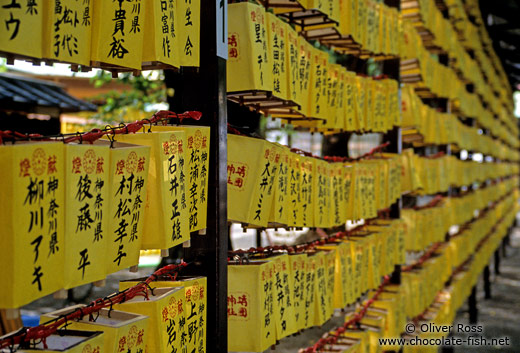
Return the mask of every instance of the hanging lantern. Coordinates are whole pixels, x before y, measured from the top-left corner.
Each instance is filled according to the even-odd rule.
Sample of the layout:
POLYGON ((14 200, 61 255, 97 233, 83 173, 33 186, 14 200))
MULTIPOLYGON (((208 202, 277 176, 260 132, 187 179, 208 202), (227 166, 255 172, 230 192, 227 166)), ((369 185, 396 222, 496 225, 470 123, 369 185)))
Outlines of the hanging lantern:
POLYGON ((189 226, 190 232, 199 231, 205 232, 207 221, 207 207, 209 158, 210 154, 209 148, 210 144, 210 128, 203 126, 153 126, 151 131, 184 131, 187 143, 185 147, 187 172, 186 177, 187 186, 186 193, 186 199, 189 215, 189 226))
POLYGON ((279 155, 275 146, 265 140, 234 135, 228 135, 228 220, 259 226, 266 227, 270 216, 274 192, 274 182, 278 173, 279 155))
POLYGON ((149 322, 145 351, 163 353, 169 352, 177 350, 180 352, 185 347, 187 334, 184 290, 181 288, 156 288, 147 298, 139 296, 130 300, 114 306, 115 309, 127 312, 148 316, 149 322))
POLYGON ((62 289, 64 284, 64 259, 65 248, 64 243, 65 189, 66 183, 64 175, 65 166, 64 147, 62 143, 35 143, 29 142, 0 146, 0 158, 2 162, 1 179, 4 186, 0 191, 0 198, 5 201, 0 204, 0 224, 5 233, 0 239, 0 277, 5 285, 3 294, 0 298, 0 308, 17 308, 34 300, 62 289))
POLYGON ((269 218, 269 222, 275 225, 287 225, 288 223, 289 207, 287 202, 289 193, 288 189, 289 175, 289 157, 291 152, 288 148, 273 142, 275 157, 275 161, 277 164, 278 174, 274 181, 273 201, 269 218))
POLYGON ((92 22, 92 36, 91 59, 93 66, 115 68, 128 68, 137 70, 141 70, 141 66, 143 54, 143 44, 145 19, 147 11, 146 6, 147 2, 141 1, 137 3, 125 1, 93 1, 92 22))
MULTIPOLYGON (((16 352, 27 353, 33 352, 50 353, 64 352, 71 353, 102 353, 107 351, 104 348, 104 336, 103 332, 93 332, 74 330, 62 330, 64 331, 57 332, 47 337, 44 342, 42 339, 37 342, 27 342, 27 345, 31 348, 27 348, 23 345, 14 348, 16 352)), ((7 337, 0 337, 0 340, 5 338, 7 337)))
POLYGON ((275 288, 274 267, 272 263, 263 261, 242 265, 228 265, 228 295, 227 299, 228 307, 228 350, 233 351, 263 352, 276 342, 275 309, 274 286, 275 288))
POLYGON ((148 188, 144 214, 143 237, 141 249, 161 249, 165 250, 190 240, 188 208, 186 195, 187 191, 187 164, 186 151, 187 143, 185 133, 181 131, 172 131, 170 132, 156 132, 121 135, 117 140, 124 142, 151 147, 150 159, 152 163, 149 168, 148 177, 148 188))
POLYGON ((273 88, 273 95, 284 100, 289 100, 288 81, 288 70, 286 57, 288 44, 287 39, 287 24, 273 14, 268 12, 266 14, 266 23, 268 31, 269 66, 269 70, 272 72, 273 88))
POLYGON ((43 2, 32 1, 21 3, 14 3, 10 0, 2 0, 0 4, 3 8, 0 12, 0 23, 3 23, 0 27, 0 52, 7 56, 15 56, 19 55, 32 58, 41 58, 43 53, 42 36, 35 36, 35 33, 41 33, 43 26, 43 2))
POLYGON ((142 54, 142 64, 144 67, 158 63, 174 67, 180 67, 181 56, 180 31, 181 14, 179 10, 183 1, 175 0, 156 2, 147 2, 146 15, 143 19, 144 28, 142 54))
MULTIPOLYGON (((149 318, 145 316, 109 309, 101 309, 98 313, 94 314, 90 317, 83 317, 78 320, 72 320, 66 323, 66 329, 61 329, 66 332, 69 329, 85 331, 96 331, 103 332, 103 343, 102 347, 104 352, 128 352, 133 353, 144 352, 146 342, 149 329, 149 318)), ((76 311, 80 311, 86 305, 77 305, 42 315, 39 322, 43 324, 47 321, 60 318, 62 316, 70 314, 76 311)))
POLYGON ((122 269, 138 265, 140 248, 143 238, 144 211, 147 198, 148 174, 150 159, 150 147, 115 142, 110 150, 109 183, 109 201, 110 209, 109 216, 112 221, 109 224, 107 255, 107 273, 113 273, 122 269))
MULTIPOLYGON (((93 1, 57 0, 43 1, 43 58, 69 63, 90 66, 91 35, 92 25, 92 5, 93 1)), ((35 42, 31 39, 31 45, 35 42)))
POLYGON ((273 86, 272 69, 269 56, 268 41, 267 18, 266 13, 263 7, 252 3, 242 2, 228 5, 228 16, 234 20, 228 23, 228 47, 227 76, 227 92, 262 91, 273 92, 273 86))
POLYGON ((84 284, 102 280, 106 277, 106 251, 109 236, 108 231, 110 188, 109 176, 110 168, 110 152, 108 146, 102 146, 78 144, 70 144, 65 146, 65 178, 66 182, 65 189, 65 203, 67 214, 65 221, 65 239, 64 243, 65 259, 65 289, 73 288, 84 284))
MULTIPOLYGON (((205 277, 178 277, 175 279, 164 276, 156 279, 150 283, 150 289, 163 288, 180 287, 184 288, 185 298, 186 334, 185 341, 188 352, 195 350, 202 353, 206 352, 206 347, 207 293, 207 281, 205 277)), ((134 280, 121 281, 119 285, 119 290, 121 291, 143 282, 147 278, 139 278, 134 280)))
POLYGON ((179 15, 177 18, 177 22, 179 27, 180 65, 187 67, 199 67, 200 53, 201 4, 201 0, 192 0, 188 1, 184 0, 177 0, 177 11, 179 15))

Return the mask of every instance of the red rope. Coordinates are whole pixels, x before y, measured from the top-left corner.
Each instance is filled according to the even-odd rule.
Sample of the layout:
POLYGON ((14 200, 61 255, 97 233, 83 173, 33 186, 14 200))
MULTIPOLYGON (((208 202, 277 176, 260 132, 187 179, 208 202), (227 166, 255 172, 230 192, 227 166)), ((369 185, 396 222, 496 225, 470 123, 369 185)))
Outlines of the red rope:
POLYGON ((368 310, 377 299, 383 291, 386 286, 390 283, 390 278, 387 276, 385 276, 383 281, 377 290, 373 297, 366 301, 359 312, 355 314, 353 318, 345 322, 341 327, 337 328, 335 333, 325 338, 320 339, 315 345, 304 350, 303 353, 315 353, 320 351, 327 344, 335 344, 342 333, 344 333, 346 329, 358 323, 365 317, 368 310))
POLYGON ((345 157, 329 156, 325 156, 324 159, 328 161, 335 162, 347 162, 371 158, 377 153, 380 152, 390 145, 390 142, 387 142, 373 148, 368 152, 364 154, 359 157, 353 158, 345 157))
POLYGON ((442 157, 445 156, 445 152, 443 151, 441 151, 433 155, 428 156, 424 156, 423 158, 432 159, 437 159, 442 157))
POLYGON ((21 330, 10 336, 0 341, 0 349, 39 339, 42 340, 45 349, 47 349, 45 339, 54 333, 69 321, 82 318, 97 312, 104 308, 112 308, 113 305, 125 302, 139 296, 142 296, 148 299, 148 295, 149 285, 156 279, 161 276, 177 272, 189 264, 183 262, 178 265, 168 265, 158 270, 151 275, 143 282, 124 291, 118 293, 111 297, 95 300, 86 307, 80 308, 69 314, 45 324, 30 328, 21 330))
POLYGON ((349 231, 343 231, 332 234, 325 238, 318 240, 314 241, 290 246, 292 245, 265 246, 267 247, 252 247, 248 249, 240 249, 228 252, 229 256, 228 261, 232 261, 232 255, 242 255, 246 254, 253 255, 258 254, 267 256, 276 251, 286 251, 291 254, 304 252, 308 250, 312 250, 318 246, 320 246, 336 242, 338 240, 343 239, 350 236, 355 232, 361 230, 365 225, 361 225, 349 231))
POLYGON ((414 206, 413 209, 415 210, 419 210, 436 207, 443 199, 443 196, 441 195, 436 195, 431 201, 426 204, 422 206, 414 206))
MULTIPOLYGON (((105 129, 94 129, 85 133, 78 133, 66 138, 63 136, 63 142, 69 143, 78 141, 92 143, 106 135, 111 135, 135 133, 141 129, 147 124, 155 124, 161 122, 166 122, 172 119, 178 119, 181 123, 185 119, 192 119, 197 121, 201 119, 202 113, 195 111, 190 111, 180 114, 169 111, 159 111, 153 115, 151 119, 142 120, 127 124, 122 124, 117 127, 109 127, 105 129)), ((45 136, 38 134, 24 134, 7 130, 8 131, 0 131, 0 143, 2 143, 4 139, 8 139, 16 141, 21 140, 55 141, 61 138, 58 136, 45 136)))
MULTIPOLYGON (((323 349, 326 344, 335 344, 342 333, 344 333, 346 329, 361 321, 370 307, 383 291, 385 286, 389 284, 389 277, 386 275, 384 280, 377 291, 374 296, 365 303, 362 308, 353 318, 346 322, 340 327, 336 329, 335 333, 319 340, 316 344, 302 351, 304 353, 316 353, 323 349)), ((402 268, 402 272, 407 272, 419 266, 429 259, 442 244, 443 243, 436 243, 414 264, 402 268)), ((502 216, 492 228, 488 234, 484 238, 480 240, 474 250, 476 254, 480 249, 489 239, 495 232, 498 225, 504 221, 507 216, 502 216)), ((470 257, 462 264, 452 271, 450 278, 453 278, 458 273, 462 271, 472 259, 472 254, 470 257)), ((411 320, 415 322, 420 319, 428 309, 411 320)), ((505 198, 502 196, 501 200, 505 198)))

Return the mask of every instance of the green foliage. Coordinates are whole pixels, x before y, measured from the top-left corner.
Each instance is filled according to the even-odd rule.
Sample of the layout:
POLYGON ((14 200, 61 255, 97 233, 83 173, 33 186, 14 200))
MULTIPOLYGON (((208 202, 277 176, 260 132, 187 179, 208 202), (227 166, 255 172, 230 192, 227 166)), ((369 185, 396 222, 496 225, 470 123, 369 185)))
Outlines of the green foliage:
MULTIPOLYGON (((119 78, 115 79, 119 84, 130 86, 131 89, 120 91, 112 91, 96 96, 91 100, 105 102, 98 110, 92 119, 109 124, 114 124, 131 120, 138 113, 147 113, 153 110, 155 105, 161 103, 166 103, 167 90, 164 85, 162 72, 155 71, 151 71, 144 75, 135 76, 130 73, 119 74, 119 78)), ((106 84, 113 81, 111 74, 104 71, 99 71, 96 76, 90 80, 96 89, 102 87, 106 84)))
POLYGON ((7 59, 1 58, 0 59, 0 74, 1 72, 5 72, 7 71, 6 60, 7 59))

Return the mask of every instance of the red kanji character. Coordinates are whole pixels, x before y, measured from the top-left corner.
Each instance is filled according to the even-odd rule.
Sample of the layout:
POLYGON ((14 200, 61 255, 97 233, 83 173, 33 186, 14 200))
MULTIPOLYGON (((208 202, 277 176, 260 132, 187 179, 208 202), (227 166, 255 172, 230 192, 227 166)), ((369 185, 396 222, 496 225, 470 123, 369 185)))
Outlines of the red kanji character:
POLYGON ((192 293, 191 292, 191 288, 189 289, 187 289, 185 294, 186 298, 186 301, 189 302, 191 301, 191 297, 192 293))
POLYGON ((102 157, 98 157, 96 163, 96 174, 99 174, 104 173, 104 167, 103 169, 104 163, 104 158, 102 157))
POLYGON ((179 300, 178 305, 177 303, 178 307, 178 309, 177 310, 179 314, 182 314, 183 312, 183 304, 181 300, 179 300))
POLYGON ((47 174, 53 174, 57 172, 56 165, 56 156, 54 155, 50 156, 49 155, 48 162, 48 169, 47 174))
POLYGON ((246 295, 243 295, 238 298, 238 304, 243 305, 241 306, 247 307, 248 305, 248 303, 246 295))
POLYGON ((202 300, 204 297, 204 288, 205 287, 201 286, 199 288, 199 298, 202 300))
POLYGON ((162 311, 162 318, 165 323, 168 319, 168 308, 166 307, 164 307, 162 311))
POLYGON ((242 306, 239 310, 238 316, 243 317, 247 317, 247 308, 243 307, 242 306))
POLYGON ((279 163, 280 159, 280 154, 276 154, 275 158, 275 162, 278 163, 279 163))
POLYGON ((267 149, 266 148, 264 158, 267 159, 269 158, 269 153, 271 152, 267 149))
POLYGON ((29 170, 31 166, 28 158, 24 158, 20 163, 20 176, 23 177, 30 176, 29 170))
POLYGON ((238 50, 235 48, 229 48, 228 54, 230 58, 238 58, 238 50))
POLYGON ((122 175, 124 173, 125 161, 123 160, 119 160, 116 165, 116 175, 122 175))
POLYGON ((202 139, 202 148, 207 148, 207 138, 205 135, 202 139))
POLYGON ((287 270, 286 265, 286 263, 284 262, 282 262, 282 267, 283 271, 286 271, 287 270))
POLYGON ((235 182, 235 186, 239 187, 240 189, 243 185, 243 179, 241 178, 236 178, 235 182))
POLYGON ((182 140, 179 140, 178 143, 178 151, 179 153, 183 153, 183 144, 182 140))
POLYGON ((235 297, 233 296, 235 295, 229 295, 227 298, 228 307, 231 303, 231 306, 235 305, 237 302, 235 297))
POLYGON ((82 164, 81 159, 82 158, 76 157, 72 159, 72 173, 75 174, 80 174, 81 172, 81 168, 82 164))
POLYGON ((143 344, 143 339, 144 331, 142 328, 138 333, 137 340, 137 344, 136 342, 137 346, 138 346, 142 344, 143 344))
POLYGON ((141 172, 144 171, 145 157, 140 157, 138 163, 137 168, 137 172, 141 172))
POLYGON ((118 352, 122 352, 125 351, 126 341, 126 336, 123 336, 119 341, 119 343, 118 352))
POLYGON ((169 144, 167 141, 165 143, 164 141, 162 145, 163 149, 165 155, 169 155, 169 144))
POLYGON ((233 316, 237 316, 237 314, 235 312, 233 307, 228 307, 227 311, 228 313, 228 317, 233 316))
POLYGON ((193 149, 193 143, 194 141, 193 136, 189 136, 188 139, 188 147, 189 149, 193 149))
POLYGON ((265 273, 266 272, 262 271, 262 281, 265 281, 266 278, 265 273))
POLYGON ((231 47, 236 47, 238 46, 236 34, 232 34, 232 35, 228 37, 228 45, 231 47))
POLYGON ((407 106, 406 101, 402 101, 402 109, 403 113, 405 111, 407 111, 407 106))
POLYGON ((231 164, 227 166, 227 170, 228 174, 230 173, 231 175, 235 173, 235 166, 232 164, 231 164))
POLYGON ((251 14, 251 20, 254 22, 256 22, 256 12, 252 11, 251 14))
POLYGON ((246 173, 246 167, 244 166, 242 166, 237 169, 237 174, 242 177, 244 178, 246 173))
POLYGON ((237 315, 234 310, 234 305, 236 305, 236 299, 233 295, 229 295, 227 299, 228 309, 228 316, 237 316, 237 315))
POLYGON ((228 177, 228 179, 227 183, 230 185, 234 185, 233 181, 232 181, 231 177, 228 177))
POLYGON ((98 345, 93 351, 93 353, 100 353, 100 348, 98 345))

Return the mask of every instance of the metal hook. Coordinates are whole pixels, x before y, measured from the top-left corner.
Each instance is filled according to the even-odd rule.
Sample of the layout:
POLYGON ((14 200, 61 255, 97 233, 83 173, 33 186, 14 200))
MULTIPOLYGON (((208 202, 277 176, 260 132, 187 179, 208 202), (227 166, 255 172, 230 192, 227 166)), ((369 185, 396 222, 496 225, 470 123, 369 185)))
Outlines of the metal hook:
POLYGON ((110 143, 110 147, 111 149, 114 148, 115 136, 115 128, 109 125, 106 125, 105 127, 105 131, 106 130, 110 129, 112 131, 112 135, 108 134, 107 135, 108 140, 109 138, 110 143))
POLYGON ((96 314, 97 314, 95 318, 94 318, 92 313, 90 313, 89 317, 89 321, 92 322, 96 322, 100 315, 100 311, 97 311, 96 314))
POLYGON ((142 281, 144 282, 140 282, 145 285, 150 292, 152 296, 155 296, 154 290, 156 289, 154 288, 152 288, 149 283, 146 282, 146 281, 142 281))
POLYGON ((149 123, 149 127, 147 132, 149 133, 153 132, 151 131, 152 127, 152 123, 153 124, 151 120, 149 119, 143 119, 143 120, 148 122, 149 123))
POLYGON ((125 128, 126 131, 124 132, 127 134, 129 134, 128 125, 124 123, 120 123, 119 128, 125 128))
POLYGON ((82 320, 84 316, 85 316, 83 312, 83 308, 81 307, 80 307, 76 310, 80 311, 81 317, 77 320, 78 322, 82 320))
POLYGON ((108 318, 111 318, 111 313, 113 310, 113 303, 112 298, 108 297, 106 299, 110 302, 110 306, 108 314, 108 318))

